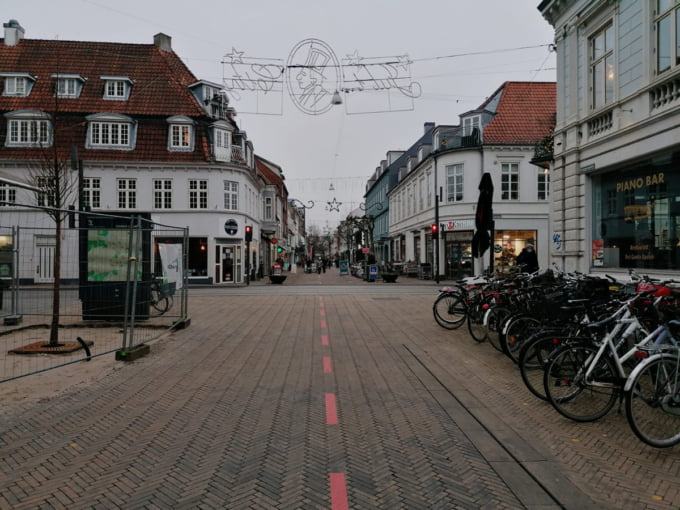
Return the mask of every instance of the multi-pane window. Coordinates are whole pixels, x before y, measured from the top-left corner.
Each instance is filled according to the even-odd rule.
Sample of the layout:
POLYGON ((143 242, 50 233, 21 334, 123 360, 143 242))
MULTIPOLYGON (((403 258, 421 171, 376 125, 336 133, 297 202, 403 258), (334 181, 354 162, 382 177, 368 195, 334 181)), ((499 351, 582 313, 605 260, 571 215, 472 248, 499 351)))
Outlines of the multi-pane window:
POLYGON ((613 25, 609 24, 591 37, 590 42, 591 99, 593 109, 597 109, 613 101, 615 72, 614 61, 614 32, 613 25))
POLYGON ((238 183, 233 181, 224 181, 224 208, 228 210, 232 210, 234 211, 238 210, 238 183))
POLYGON ((93 146, 108 146, 129 147, 130 143, 130 127, 128 123, 105 122, 92 122, 90 134, 90 144, 93 146))
POLYGON ((48 120, 32 120, 28 119, 24 120, 12 119, 9 122, 9 145, 29 144, 36 145, 50 145, 50 125, 48 120))
POLYGON ((119 209, 136 209, 136 179, 127 179, 121 178, 117 180, 118 204, 119 209))
POLYGON ((57 81, 57 97, 77 97, 77 84, 75 78, 59 78, 57 81))
POLYGON ((153 207, 156 209, 171 209, 172 205, 172 179, 153 179, 153 207))
POLYGON ((189 181, 189 209, 207 209, 208 197, 208 180, 201 180, 193 179, 189 181))
POLYGON ((17 76, 9 76, 5 78, 5 84, 4 91, 3 95, 10 96, 25 96, 27 92, 27 82, 25 77, 17 76))
POLYGON ((273 218, 273 201, 272 197, 265 197, 264 204, 264 219, 270 222, 273 218))
POLYGON ((110 98, 121 99, 126 97, 126 82, 122 80, 109 80, 106 84, 106 88, 105 97, 110 98))
POLYGON ((86 210, 93 209, 97 209, 101 208, 101 179, 99 178, 84 177, 82 181, 82 196, 83 206, 86 210))
POLYGON ((550 185, 549 172, 544 169, 539 169, 537 175, 537 200, 548 200, 550 193, 550 185))
POLYGON ((472 117, 467 117, 463 119, 463 126, 464 130, 463 135, 468 136, 472 135, 475 129, 479 129, 480 121, 480 116, 474 116, 472 117))
POLYGON ((0 182, 0 207, 15 205, 16 201, 16 188, 4 182, 0 182))
POLYGON ((446 167, 447 173, 447 202, 457 202, 463 200, 463 164, 454 164, 446 167))
POLYGON ((680 64, 680 3, 673 0, 657 0, 654 20, 655 24, 656 32, 657 73, 661 73, 680 64))
POLYGON ((171 140, 170 142, 171 148, 178 149, 187 149, 191 147, 191 125, 171 125, 171 140))
POLYGON ((519 200, 519 163, 502 163, 501 168, 501 200, 519 200))
POLYGON ((55 195, 57 191, 56 186, 56 182, 54 179, 47 176, 38 176, 36 182, 38 190, 37 197, 38 207, 56 207, 55 195))

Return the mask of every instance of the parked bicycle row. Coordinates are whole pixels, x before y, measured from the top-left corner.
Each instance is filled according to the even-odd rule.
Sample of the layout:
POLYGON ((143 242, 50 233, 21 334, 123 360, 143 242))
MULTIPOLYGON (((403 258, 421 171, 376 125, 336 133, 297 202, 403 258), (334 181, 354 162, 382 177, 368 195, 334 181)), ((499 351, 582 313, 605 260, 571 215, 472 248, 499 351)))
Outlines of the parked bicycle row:
POLYGON ((458 282, 455 286, 442 288, 433 305, 434 319, 444 328, 453 330, 465 325, 475 342, 486 342, 509 357, 518 367, 525 385, 536 397, 548 402, 565 417, 580 422, 594 421, 605 415, 618 404, 619 409, 625 405, 626 417, 634 433, 644 442, 655 447, 669 447, 680 443, 680 289, 680 283, 673 280, 661 281, 630 271, 630 280, 622 281, 608 275, 604 278, 577 274, 566 274, 552 270, 539 274, 520 274, 504 279, 484 277, 458 282))

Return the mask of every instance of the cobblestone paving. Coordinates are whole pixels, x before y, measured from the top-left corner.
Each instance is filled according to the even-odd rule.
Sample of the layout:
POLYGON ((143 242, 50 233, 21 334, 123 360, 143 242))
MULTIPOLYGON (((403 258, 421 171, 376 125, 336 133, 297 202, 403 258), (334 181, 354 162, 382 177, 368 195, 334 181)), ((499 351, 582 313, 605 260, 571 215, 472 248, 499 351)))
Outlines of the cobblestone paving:
MULTIPOLYGON (((431 296, 402 293, 395 287, 394 295, 310 295, 210 296, 190 298, 191 326, 152 344, 150 356, 131 362, 86 387, 79 387, 52 400, 22 407, 2 425, 0 440, 0 508, 243 508, 288 509, 343 508, 343 495, 351 509, 550 508, 679 508, 680 449, 654 450, 637 441, 622 416, 615 413, 594 424, 573 424, 530 395, 512 363, 488 345, 473 343, 464 329, 452 332, 437 327, 430 312, 437 286, 431 296), (344 487, 328 480, 343 480, 344 487)), ((297 276, 317 284, 333 278, 332 273, 297 276)))

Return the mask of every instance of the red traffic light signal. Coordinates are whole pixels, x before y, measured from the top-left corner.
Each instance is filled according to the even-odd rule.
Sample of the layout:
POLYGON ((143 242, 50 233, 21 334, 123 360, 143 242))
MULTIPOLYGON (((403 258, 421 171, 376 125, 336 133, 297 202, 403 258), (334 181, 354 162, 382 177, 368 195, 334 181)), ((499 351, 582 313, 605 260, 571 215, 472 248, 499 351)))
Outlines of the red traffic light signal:
POLYGON ((247 225, 245 227, 245 241, 248 242, 252 241, 253 236, 252 227, 253 226, 247 225))
POLYGON ((432 238, 437 240, 439 232, 439 228, 437 224, 432 224, 431 226, 431 230, 432 238))

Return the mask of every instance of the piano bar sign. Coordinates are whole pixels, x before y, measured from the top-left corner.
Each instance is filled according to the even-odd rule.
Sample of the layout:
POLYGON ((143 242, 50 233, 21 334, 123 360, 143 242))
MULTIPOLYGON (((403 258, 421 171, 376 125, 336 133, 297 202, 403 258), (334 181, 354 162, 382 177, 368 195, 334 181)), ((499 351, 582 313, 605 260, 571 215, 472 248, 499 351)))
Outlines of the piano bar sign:
POLYGON ((642 188, 664 183, 664 173, 658 173, 656 174, 648 175, 644 177, 640 177, 617 182, 616 185, 616 192, 623 192, 642 188))

